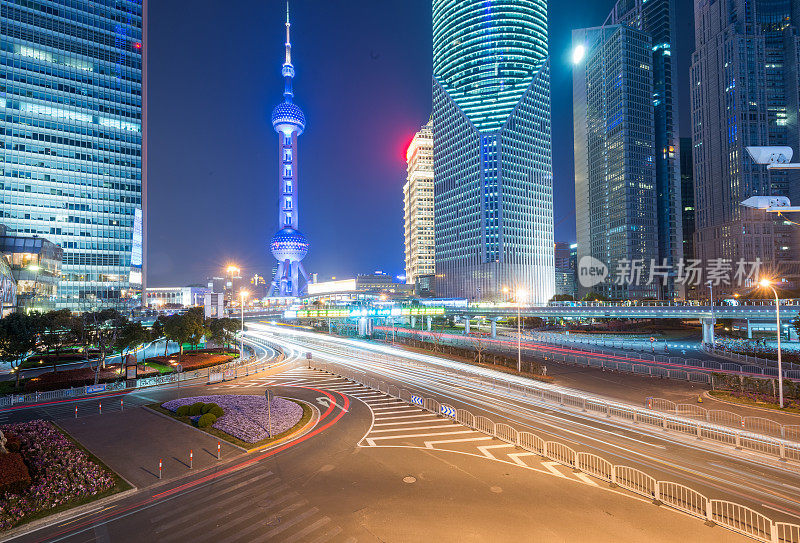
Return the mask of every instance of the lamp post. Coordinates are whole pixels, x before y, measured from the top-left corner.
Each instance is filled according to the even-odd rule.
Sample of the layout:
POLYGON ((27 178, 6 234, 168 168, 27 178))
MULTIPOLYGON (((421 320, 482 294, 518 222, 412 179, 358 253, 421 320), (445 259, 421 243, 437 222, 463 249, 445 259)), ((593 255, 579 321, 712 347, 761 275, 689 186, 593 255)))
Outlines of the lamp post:
POLYGON ((240 292, 241 323, 240 344, 240 356, 239 358, 241 362, 244 358, 243 353, 243 344, 244 322, 244 300, 248 293, 245 289, 240 292))
POLYGON ((780 310, 779 311, 780 303, 778 295, 771 281, 767 279, 763 279, 759 281, 759 285, 763 288, 767 288, 771 289, 775 297, 776 311, 777 341, 778 365, 779 400, 779 404, 780 408, 784 408, 783 391, 782 360, 781 341, 781 333, 780 310))

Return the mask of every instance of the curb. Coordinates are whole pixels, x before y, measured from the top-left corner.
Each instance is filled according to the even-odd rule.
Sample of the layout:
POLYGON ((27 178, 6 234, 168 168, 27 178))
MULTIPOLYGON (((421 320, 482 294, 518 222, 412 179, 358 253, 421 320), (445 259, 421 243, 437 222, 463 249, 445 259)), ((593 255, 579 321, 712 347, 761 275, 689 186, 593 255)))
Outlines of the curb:
POLYGON ((213 439, 215 438, 220 441, 225 441, 227 445, 231 446, 243 452, 247 452, 249 451, 222 438, 218 438, 200 429, 190 425, 184 423, 157 411, 152 409, 146 405, 140 407, 142 407, 148 411, 166 419, 191 429, 213 439))
POLYGON ((283 437, 273 443, 269 443, 261 446, 246 450, 247 453, 262 452, 260 451, 268 450, 286 442, 291 441, 300 437, 315 427, 319 420, 320 416, 319 410, 312 404, 301 400, 293 399, 295 401, 301 402, 309 406, 312 411, 312 417, 304 426, 293 433, 283 437))

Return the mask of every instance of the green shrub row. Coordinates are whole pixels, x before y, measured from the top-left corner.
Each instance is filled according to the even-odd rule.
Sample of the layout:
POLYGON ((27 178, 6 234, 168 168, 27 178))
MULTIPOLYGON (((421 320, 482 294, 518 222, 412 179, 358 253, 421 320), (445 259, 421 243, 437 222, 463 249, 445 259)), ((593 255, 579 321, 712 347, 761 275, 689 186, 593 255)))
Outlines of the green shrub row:
POLYGON ((197 416, 201 416, 201 420, 203 415, 211 414, 214 418, 214 420, 225 415, 223 409, 215 403, 209 403, 197 402, 193 404, 180 406, 175 412, 177 416, 182 417, 187 416, 192 417, 197 416))

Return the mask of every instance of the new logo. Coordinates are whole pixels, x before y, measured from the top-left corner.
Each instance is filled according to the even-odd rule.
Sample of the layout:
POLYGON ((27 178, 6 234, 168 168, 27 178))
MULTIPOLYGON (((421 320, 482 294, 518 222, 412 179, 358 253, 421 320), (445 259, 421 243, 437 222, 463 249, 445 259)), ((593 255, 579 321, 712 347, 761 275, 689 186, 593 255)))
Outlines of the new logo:
POLYGON ((601 261, 589 255, 585 255, 580 260, 578 268, 578 278, 582 287, 586 288, 590 288, 604 281, 608 275, 608 267, 601 261))

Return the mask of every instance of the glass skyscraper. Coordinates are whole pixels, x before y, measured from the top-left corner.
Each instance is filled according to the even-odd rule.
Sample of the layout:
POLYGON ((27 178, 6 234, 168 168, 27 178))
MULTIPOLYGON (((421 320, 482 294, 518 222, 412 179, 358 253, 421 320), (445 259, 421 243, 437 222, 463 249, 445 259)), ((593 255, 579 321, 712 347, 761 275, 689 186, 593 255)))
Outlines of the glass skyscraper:
MULTIPOLYGON (((800 230, 776 215, 742 207, 741 202, 754 195, 789 196, 794 206, 800 202, 800 180, 797 172, 776 171, 768 172, 764 166, 755 164, 746 152, 746 146, 789 145, 797 155, 800 130, 798 119, 799 86, 798 69, 800 54, 800 0, 695 0, 695 46, 690 75, 696 221, 695 246, 696 257, 706 262, 713 259, 727 259, 735 265, 740 259, 750 262, 760 259, 771 268, 791 263, 794 269, 800 258, 800 230)), ((770 272, 785 278, 785 272, 774 269, 770 272)))
POLYGON ((653 83, 650 35, 627 25, 610 25, 596 28, 573 30, 573 45, 586 51, 585 57, 576 63, 573 78, 575 176, 578 258, 588 255, 606 264, 610 271, 610 279, 592 289, 608 297, 618 299, 655 297, 658 293, 657 282, 648 282, 651 263, 658 258, 657 194, 655 184, 653 83), (617 270, 638 269, 639 276, 629 273, 626 279, 617 282, 617 270))
MULTIPOLYGON (((677 87, 678 81, 676 59, 673 55, 676 39, 675 0, 618 0, 607 19, 605 25, 625 24, 647 33, 651 41, 652 96, 654 132, 654 166, 658 236, 658 262, 673 268, 683 256, 683 231, 680 170, 679 115, 679 105, 677 87)), ((682 286, 674 284, 674 277, 670 276, 665 289, 661 289, 660 296, 668 298, 683 298, 682 286)))
POLYGON ((415 284, 421 276, 433 277, 435 270, 434 243, 434 203, 433 170, 433 134, 432 121, 428 121, 416 134, 407 150, 407 181, 403 187, 404 199, 405 271, 407 284, 415 284))
POLYGON ((0 221, 8 227, 9 233, 41 236, 63 247, 62 279, 58 289, 57 306, 78 311, 112 307, 123 309, 140 304, 142 282, 145 185, 143 147, 144 122, 143 109, 144 0, 3 0, 0 4, 0 221))
POLYGON ((545 0, 501 0, 490 2, 467 0, 433 0, 433 71, 434 187, 436 295, 474 299, 502 299, 504 286, 513 291, 525 291, 528 302, 545 303, 554 293, 553 218, 550 89, 547 32, 547 6, 545 0))

